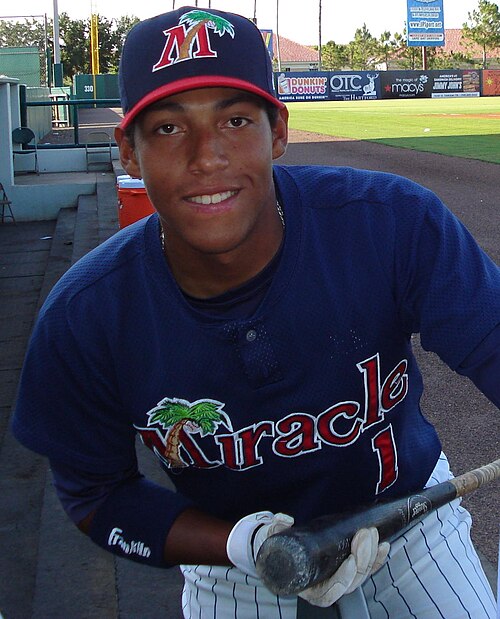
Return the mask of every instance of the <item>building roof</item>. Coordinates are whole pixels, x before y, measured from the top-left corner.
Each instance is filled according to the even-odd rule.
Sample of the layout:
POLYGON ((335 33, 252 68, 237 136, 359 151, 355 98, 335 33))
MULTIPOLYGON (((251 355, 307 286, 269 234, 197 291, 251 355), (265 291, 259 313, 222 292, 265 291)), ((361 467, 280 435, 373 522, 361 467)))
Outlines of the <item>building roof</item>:
MULTIPOLYGON (((462 34, 462 29, 445 29, 445 45, 441 48, 444 53, 459 53, 470 54, 475 58, 480 58, 482 55, 482 50, 481 46, 465 39, 462 34)), ((490 57, 500 56, 500 48, 493 50, 489 50, 488 55, 490 57)))
MULTIPOLYGON (((302 45, 280 35, 279 38, 280 56, 282 62, 319 62, 319 52, 310 47, 302 45)), ((277 46, 277 38, 276 34, 273 38, 273 52, 275 59, 278 55, 277 46)))

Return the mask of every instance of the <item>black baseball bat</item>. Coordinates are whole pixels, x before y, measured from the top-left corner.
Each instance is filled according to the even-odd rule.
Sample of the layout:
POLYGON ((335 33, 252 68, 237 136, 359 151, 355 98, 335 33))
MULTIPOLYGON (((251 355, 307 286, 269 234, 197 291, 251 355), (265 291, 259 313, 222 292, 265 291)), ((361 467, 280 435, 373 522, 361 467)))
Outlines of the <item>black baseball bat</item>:
POLYGON ((448 481, 395 500, 376 504, 366 509, 358 511, 349 516, 343 515, 328 515, 315 519, 303 526, 292 527, 270 537, 262 545, 257 556, 256 565, 257 573, 266 586, 275 594, 286 595, 296 594, 330 577, 350 554, 351 542, 356 532, 361 528, 376 527, 379 533, 380 542, 386 541, 409 525, 419 521, 431 512, 456 498, 472 492, 484 484, 500 477, 500 459, 448 481))

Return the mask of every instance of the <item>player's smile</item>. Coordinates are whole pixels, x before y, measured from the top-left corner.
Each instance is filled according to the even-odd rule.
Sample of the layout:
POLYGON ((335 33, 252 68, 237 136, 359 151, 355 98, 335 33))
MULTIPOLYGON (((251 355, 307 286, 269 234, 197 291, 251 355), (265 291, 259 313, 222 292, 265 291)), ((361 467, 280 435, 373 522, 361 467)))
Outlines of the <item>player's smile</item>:
POLYGON ((197 204, 207 205, 218 204, 227 200, 231 197, 237 194, 237 191, 226 191, 224 192, 219 192, 211 194, 206 194, 194 196, 186 198, 188 201, 193 202, 197 204))

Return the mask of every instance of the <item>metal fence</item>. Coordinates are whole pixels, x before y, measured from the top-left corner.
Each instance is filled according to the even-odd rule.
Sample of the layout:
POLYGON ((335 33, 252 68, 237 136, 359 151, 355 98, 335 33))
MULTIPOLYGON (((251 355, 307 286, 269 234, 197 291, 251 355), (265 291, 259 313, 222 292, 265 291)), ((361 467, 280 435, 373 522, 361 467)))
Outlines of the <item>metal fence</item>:
POLYGON ((66 100, 48 101, 21 101, 21 118, 22 122, 28 118, 28 108, 51 107, 53 116, 56 114, 61 114, 61 108, 67 108, 67 113, 73 136, 73 140, 68 142, 60 143, 38 143, 38 148, 52 149, 84 146, 84 142, 81 136, 81 131, 79 113, 79 108, 89 108, 89 105, 97 107, 120 107, 120 99, 70 99, 66 100))

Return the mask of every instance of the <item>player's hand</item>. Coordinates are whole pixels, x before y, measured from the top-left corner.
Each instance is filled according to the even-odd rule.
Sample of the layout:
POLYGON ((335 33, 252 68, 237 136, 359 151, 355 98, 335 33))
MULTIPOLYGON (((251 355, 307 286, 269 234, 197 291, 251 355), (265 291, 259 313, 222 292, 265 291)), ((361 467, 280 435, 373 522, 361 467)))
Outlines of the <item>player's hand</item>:
POLYGON ((313 605, 321 607, 329 607, 345 594, 351 593, 361 585, 369 576, 377 571, 384 563, 390 548, 390 544, 386 542, 379 544, 379 536, 376 528, 363 528, 358 531, 352 539, 351 548, 351 553, 334 574, 327 580, 303 591, 298 595, 313 605))
POLYGON ((237 522, 231 531, 227 541, 226 548, 229 559, 235 566, 245 573, 257 578, 258 577, 255 567, 256 558, 259 550, 264 541, 270 536, 275 534, 293 525, 294 521, 292 517, 282 513, 274 514, 270 512, 264 511, 246 516, 237 522))

